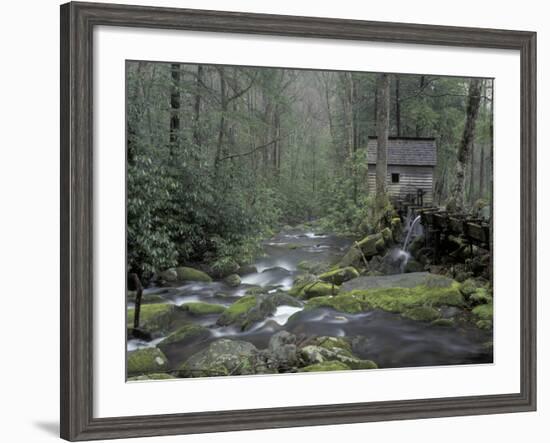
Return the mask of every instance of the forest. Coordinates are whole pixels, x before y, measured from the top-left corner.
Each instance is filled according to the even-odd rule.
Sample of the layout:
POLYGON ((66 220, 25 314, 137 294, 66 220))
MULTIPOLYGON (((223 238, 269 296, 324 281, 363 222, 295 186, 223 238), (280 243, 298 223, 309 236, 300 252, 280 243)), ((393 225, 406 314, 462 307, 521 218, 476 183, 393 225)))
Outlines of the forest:
POLYGON ((205 262, 222 267, 229 261, 248 262, 256 255, 261 240, 281 227, 317 219, 326 230, 361 237, 373 231, 376 221, 373 217, 376 189, 368 189, 368 162, 366 148, 368 137, 378 135, 377 122, 381 110, 387 107, 387 135, 402 137, 434 137, 437 145, 437 164, 434 180, 434 204, 445 206, 460 193, 460 205, 469 210, 480 200, 490 202, 492 185, 492 80, 418 75, 380 75, 373 73, 312 71, 286 69, 137 62, 127 62, 128 269, 147 281, 154 273, 178 264, 205 262), (461 149, 468 112, 476 114, 470 117, 473 139, 466 150, 461 149), (476 109, 468 109, 471 95, 479 97, 476 109))
POLYGON ((159 379, 491 363, 493 359, 492 223, 493 81, 488 79, 395 74, 141 62, 127 62, 127 373, 129 381, 159 379))

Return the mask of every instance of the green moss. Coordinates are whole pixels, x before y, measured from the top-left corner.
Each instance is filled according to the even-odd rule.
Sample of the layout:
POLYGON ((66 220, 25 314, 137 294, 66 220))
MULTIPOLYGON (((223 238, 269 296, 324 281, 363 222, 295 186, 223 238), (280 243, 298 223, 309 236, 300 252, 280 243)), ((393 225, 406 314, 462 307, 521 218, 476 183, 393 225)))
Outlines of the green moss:
POLYGON ((350 370, 349 366, 341 362, 337 361, 328 361, 319 363, 307 366, 298 370, 301 372, 316 372, 331 371, 346 370, 350 370))
POLYGON ((317 281, 315 276, 311 274, 305 274, 297 277, 294 281, 293 287, 289 290, 289 294, 293 296, 300 297, 304 297, 304 288, 309 285, 317 281))
POLYGON ((472 279, 468 279, 461 283, 460 288, 461 293, 467 298, 476 291, 477 287, 477 286, 476 282, 472 279))
POLYGON ((474 304, 491 304, 493 300, 492 296, 489 291, 485 288, 478 288, 472 293, 471 293, 468 300, 474 304))
POLYGON ((376 249, 379 253, 384 251, 385 247, 385 242, 383 238, 380 238, 380 239, 376 241, 375 246, 376 249))
POLYGON ((452 306, 461 306, 465 303, 457 285, 455 281, 448 287, 430 287, 423 285, 410 288, 375 288, 364 290, 356 290, 331 297, 319 297, 308 300, 305 308, 328 307, 344 312, 357 313, 371 309, 379 309, 390 312, 403 313, 411 308, 423 306, 434 307, 445 305, 452 306))
POLYGON ((479 305, 472 310, 472 312, 475 316, 481 320, 491 320, 492 322, 493 316, 493 304, 491 303, 489 304, 479 305))
POLYGON ((483 330, 491 330, 493 326, 493 324, 491 320, 480 320, 476 322, 476 327, 483 330))
POLYGON ((168 366, 168 362, 166 357, 160 349, 153 347, 151 348, 145 348, 130 352, 127 355, 127 371, 128 375, 135 375, 153 373, 166 370, 168 366))
POLYGON ((391 229, 386 227, 381 231, 380 232, 385 242, 388 243, 392 241, 393 240, 392 236, 392 232, 391 229))
POLYGON ((358 370, 373 369, 377 369, 378 367, 376 363, 374 361, 370 360, 357 360, 355 361, 350 361, 346 363, 351 369, 358 370))
POLYGON ((247 314, 250 310, 256 306, 257 302, 257 296, 253 295, 245 295, 226 309, 220 318, 220 321, 224 324, 230 324, 236 322, 247 314))
POLYGON ((210 333, 208 329, 202 326, 194 324, 186 324, 175 331, 168 336, 158 344, 159 348, 163 349, 167 346, 175 343, 179 343, 183 344, 191 342, 191 341, 208 337, 210 333))
POLYGON ((319 279, 325 282, 332 283, 339 285, 346 281, 359 277, 359 273, 354 267, 350 266, 347 267, 334 269, 334 270, 319 275, 319 279))
POLYGON ((303 297, 308 298, 323 296, 331 294, 337 294, 339 290, 339 286, 328 283, 322 282, 315 282, 304 286, 303 291, 303 297))
POLYGON ((427 322, 436 320, 440 317, 440 313, 436 309, 426 306, 417 306, 419 307, 414 307, 407 310, 403 313, 404 317, 417 321, 423 321, 427 322))
POLYGON ((258 286, 256 287, 252 287, 248 289, 245 291, 245 295, 254 295, 265 294, 268 292, 267 288, 263 288, 263 287, 258 286))
POLYGON ((181 281, 194 281, 211 282, 212 278, 206 273, 196 269, 189 267, 179 267, 175 269, 177 275, 177 279, 181 281))
POLYGON ((224 279, 224 282, 228 285, 232 287, 236 287, 240 285, 241 283, 241 278, 236 274, 231 274, 224 279))
POLYGON ((141 381, 154 380, 158 380, 175 379, 175 377, 169 374, 163 373, 151 373, 151 374, 136 376, 130 377, 129 376, 128 381, 141 381))
POLYGON ((324 337, 319 337, 314 341, 316 345, 326 349, 331 350, 338 349, 346 351, 351 354, 352 350, 351 344, 344 338, 338 337, 322 336, 324 337))
POLYGON ((452 319, 441 318, 433 321, 430 323, 434 326, 447 327, 452 327, 454 324, 454 320, 452 319))
POLYGON ((224 312, 226 308, 222 305, 200 302, 190 302, 192 303, 187 303, 180 306, 180 309, 185 310, 189 312, 194 315, 200 315, 219 314, 224 312))
MULTIPOLYGON (((164 331, 168 330, 172 321, 173 321, 176 308, 174 305, 165 303, 153 303, 142 305, 140 311, 140 327, 143 329, 151 332, 164 331)), ((135 312, 134 308, 127 309, 127 326, 133 325, 135 312)))

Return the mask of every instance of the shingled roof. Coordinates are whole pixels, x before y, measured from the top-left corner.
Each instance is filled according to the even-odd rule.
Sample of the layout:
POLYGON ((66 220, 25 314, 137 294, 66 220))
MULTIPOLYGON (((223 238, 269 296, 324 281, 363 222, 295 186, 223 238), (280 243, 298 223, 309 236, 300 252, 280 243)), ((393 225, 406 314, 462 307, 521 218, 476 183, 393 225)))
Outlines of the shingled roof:
MULTIPOLYGON (((393 137, 389 137, 388 143, 387 164, 390 165, 432 166, 437 165, 437 156, 435 138, 429 138, 393 137)), ((367 148, 367 158, 369 164, 375 164, 377 155, 377 137, 369 137, 367 148)))

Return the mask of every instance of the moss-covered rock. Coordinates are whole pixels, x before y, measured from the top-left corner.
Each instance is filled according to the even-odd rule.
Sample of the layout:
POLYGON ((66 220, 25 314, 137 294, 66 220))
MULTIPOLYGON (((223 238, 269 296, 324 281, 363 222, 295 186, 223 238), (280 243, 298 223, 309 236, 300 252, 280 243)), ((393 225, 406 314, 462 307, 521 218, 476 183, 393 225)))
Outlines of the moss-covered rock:
POLYGON ((329 283, 333 283, 340 286, 343 282, 359 277, 358 271, 352 266, 342 268, 338 268, 319 275, 319 280, 329 283))
POLYGON ((454 321, 453 319, 445 318, 441 318, 434 320, 430 323, 434 326, 446 327, 450 327, 454 326, 454 321))
POLYGON ((418 306, 406 310, 403 314, 404 317, 417 321, 431 322, 439 318, 440 314, 438 310, 428 306, 418 306))
POLYGON ((475 305, 490 304, 493 302, 493 298, 491 294, 487 288, 481 287, 482 288, 477 288, 474 292, 470 294, 468 299, 471 303, 475 305))
POLYGON ((322 282, 315 282, 304 286, 303 291, 303 297, 307 299, 331 294, 333 295, 338 293, 339 289, 339 286, 333 284, 322 282))
POLYGON ((240 375, 264 373, 270 372, 254 345, 244 341, 225 339, 221 339, 212 343, 205 349, 193 355, 177 369, 179 377, 195 377, 218 376, 240 375))
POLYGON ((232 287, 236 287, 240 285, 241 283, 241 279, 238 274, 231 274, 225 278, 224 281, 226 284, 232 287))
POLYGON ((391 219, 391 226, 392 236, 393 238, 396 242, 401 238, 402 234, 402 225, 401 220, 399 217, 395 217, 391 219))
POLYGON ((404 272, 407 273, 420 272, 424 270, 424 265, 416 260, 415 259, 412 259, 408 260, 404 268, 404 272))
POLYGON ((379 309, 390 312, 403 313, 412 308, 424 306, 436 307, 445 305, 450 306, 462 306, 465 302, 456 282, 447 287, 428 287, 429 281, 425 281, 424 285, 408 288, 393 287, 387 288, 375 288, 364 290, 356 290, 342 293, 333 297, 318 297, 307 300, 306 309, 321 307, 330 307, 341 312, 356 313, 373 309, 379 309))
POLYGON ((301 306, 300 302, 288 294, 282 292, 278 292, 273 294, 245 295, 238 300, 226 309, 217 320, 217 324, 223 326, 233 325, 239 327, 243 330, 250 328, 253 324, 266 318, 273 314, 278 306, 286 305, 287 306, 301 306))
POLYGON ((478 319, 483 320, 488 320, 492 321, 493 319, 493 304, 491 303, 489 304, 485 304, 477 306, 472 310, 472 312, 478 319))
POLYGON ((188 267, 176 267, 175 270, 177 274, 177 279, 180 281, 192 281, 207 282, 211 282, 212 278, 204 272, 194 268, 188 267))
POLYGON ((178 280, 177 272, 174 268, 170 268, 160 273, 159 276, 160 280, 164 280, 166 282, 174 282, 178 280))
POLYGON ((259 286, 249 287, 245 292, 245 295, 252 295, 267 294, 269 290, 269 288, 267 288, 259 286))
MULTIPOLYGON (((140 323, 139 328, 148 333, 153 334, 165 333, 169 331, 175 319, 177 310, 174 305, 165 303, 142 304, 140 311, 140 323)), ((132 326, 134 321, 135 309, 131 308, 127 310, 127 325, 132 326)))
POLYGON ((468 279, 461 283, 460 288, 461 293, 467 298, 472 294, 475 292, 478 287, 478 285, 474 279, 468 279))
POLYGON ((340 349, 346 351, 350 353, 352 352, 352 348, 351 344, 347 339, 343 337, 322 336, 320 337, 316 337, 312 342, 316 345, 329 350, 340 349))
POLYGON ((346 370, 350 370, 351 368, 345 364, 339 361, 328 361, 319 363, 307 366, 298 370, 301 372, 320 372, 331 371, 346 370))
POLYGON ((129 376, 128 381, 139 381, 158 380, 162 380, 173 379, 177 378, 172 375, 165 373, 152 373, 150 374, 130 377, 129 376))
POLYGON ((201 315, 220 314, 224 312, 226 308, 221 305, 202 302, 190 302, 192 303, 187 303, 180 306, 180 310, 187 311, 194 315, 201 315))
POLYGON ((292 288, 289 290, 289 294, 293 296, 300 297, 304 297, 304 288, 308 285, 317 282, 317 277, 312 274, 307 273, 298 276, 294 281, 292 288))
POLYGON ((256 273, 258 272, 257 268, 253 265, 249 265, 244 265, 240 266, 237 272, 238 275, 242 277, 243 276, 256 273))
POLYGON ((201 341, 210 337, 210 331, 205 327, 195 324, 186 324, 169 335, 157 345, 161 350, 166 351, 172 345, 184 346, 194 342, 201 341))
POLYGON ((229 257, 224 257, 215 261, 212 267, 212 271, 213 275, 219 278, 223 278, 231 274, 237 273, 240 267, 238 263, 233 259, 229 257))
POLYGON ((160 349, 153 347, 149 348, 145 348, 130 352, 127 355, 127 374, 131 376, 162 372, 168 369, 168 362, 166 357, 160 349))
POLYGON ((490 320, 478 320, 476 323, 476 327, 483 330, 491 330, 493 326, 493 322, 490 320))

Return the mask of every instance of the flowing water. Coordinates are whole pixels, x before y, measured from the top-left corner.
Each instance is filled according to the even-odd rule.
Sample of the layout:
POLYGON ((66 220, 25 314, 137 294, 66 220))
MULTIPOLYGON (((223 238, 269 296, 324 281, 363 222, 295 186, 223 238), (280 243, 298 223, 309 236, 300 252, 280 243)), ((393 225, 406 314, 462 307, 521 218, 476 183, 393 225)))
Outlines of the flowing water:
MULTIPOLYGON (((306 336, 346 336, 352 338, 353 352, 361 358, 374 360, 381 368, 482 363, 492 362, 492 351, 485 346, 492 338, 491 333, 467 326, 451 327, 440 327, 406 319, 397 314, 376 310, 354 315, 323 308, 304 311, 302 307, 280 306, 272 316, 255 324, 248 331, 241 331, 231 326, 223 327, 216 325, 218 314, 193 316, 185 312, 179 313, 182 322, 192 322, 210 328, 210 338, 167 351, 167 355, 174 368, 194 353, 204 348, 214 340, 224 337, 249 341, 260 349, 267 347, 270 337, 275 333, 282 330, 306 336)), ((264 243, 264 254, 255 261, 257 272, 242 277, 241 285, 233 289, 223 282, 201 283, 191 283, 175 288, 165 288, 160 295, 166 302, 178 305, 198 301, 229 306, 245 294, 248 288, 256 286, 266 287, 268 291, 287 290, 291 287, 294 279, 301 272, 298 265, 302 262, 332 264, 343 256, 353 241, 333 235, 321 235, 306 231, 291 230, 282 232, 264 243)), ((151 342, 134 339, 128 340, 128 351, 158 344, 163 337, 157 337, 151 342)), ((158 289, 145 290, 145 295, 158 289)))

